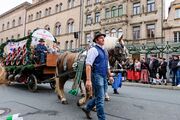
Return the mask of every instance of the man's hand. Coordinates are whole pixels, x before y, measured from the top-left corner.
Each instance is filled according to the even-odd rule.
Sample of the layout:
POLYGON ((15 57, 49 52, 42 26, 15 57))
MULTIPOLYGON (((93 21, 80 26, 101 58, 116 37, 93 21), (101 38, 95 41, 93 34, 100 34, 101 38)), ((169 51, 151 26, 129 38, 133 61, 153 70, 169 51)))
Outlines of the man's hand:
POLYGON ((114 78, 113 77, 109 77, 109 81, 111 85, 114 81, 114 78))
POLYGON ((91 80, 86 80, 86 86, 87 90, 91 90, 92 86, 92 84, 91 80))

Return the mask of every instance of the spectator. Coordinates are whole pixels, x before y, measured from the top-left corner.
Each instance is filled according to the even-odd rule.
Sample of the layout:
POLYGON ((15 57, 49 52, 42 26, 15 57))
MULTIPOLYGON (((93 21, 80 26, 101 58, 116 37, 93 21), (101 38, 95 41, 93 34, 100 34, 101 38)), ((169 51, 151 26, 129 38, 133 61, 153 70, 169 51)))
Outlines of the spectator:
POLYGON ((141 61, 141 82, 144 83, 148 83, 149 73, 148 68, 149 70, 149 67, 145 59, 143 58, 141 61))
POLYGON ((176 79, 177 75, 176 76, 177 72, 177 67, 179 60, 178 56, 176 54, 175 56, 174 54, 173 59, 171 63, 171 66, 170 67, 172 71, 172 86, 177 86, 177 84, 178 84, 176 79))
POLYGON ((177 80, 176 84, 177 83, 176 85, 179 87, 180 87, 180 57, 179 55, 179 60, 177 64, 177 73, 176 82, 177 80))
POLYGON ((136 58, 134 65, 134 79, 135 81, 139 81, 141 76, 141 64, 139 60, 137 59, 136 58))
POLYGON ((149 63, 149 67, 150 77, 150 81, 149 82, 151 83, 154 77, 155 79, 156 77, 157 69, 159 65, 159 61, 156 59, 155 55, 151 55, 151 57, 149 63))
POLYGON ((167 84, 167 79, 166 75, 167 69, 167 61, 166 63, 165 58, 161 58, 160 60, 159 71, 159 76, 161 80, 162 78, 162 82, 163 81, 166 86, 167 84))

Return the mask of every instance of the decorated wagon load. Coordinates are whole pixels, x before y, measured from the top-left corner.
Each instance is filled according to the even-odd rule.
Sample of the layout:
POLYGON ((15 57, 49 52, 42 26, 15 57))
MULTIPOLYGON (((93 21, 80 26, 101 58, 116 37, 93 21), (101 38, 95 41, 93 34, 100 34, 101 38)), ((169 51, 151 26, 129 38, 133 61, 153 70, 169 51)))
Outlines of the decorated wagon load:
POLYGON ((35 29, 31 34, 27 36, 16 40, 14 39, 9 40, 2 44, 1 43, 0 50, 0 56, 5 66, 15 66, 31 64, 35 64, 36 62, 33 55, 35 55, 35 49, 37 45, 38 44, 40 39, 43 39, 45 42, 45 46, 48 48, 52 48, 56 41, 56 40, 51 33, 50 34, 47 30, 41 29, 35 29))
POLYGON ((0 46, 0 55, 1 65, 4 66, 6 73, 6 77, 9 82, 14 82, 23 83, 27 84, 30 91, 35 91, 37 88, 37 84, 40 83, 49 83, 53 87, 54 83, 51 79, 54 77, 55 73, 55 65, 58 54, 46 53, 45 54, 45 58, 44 56, 45 62, 43 66, 40 61, 41 57, 43 51, 39 51, 37 50, 38 46, 42 45, 43 46, 46 46, 46 49, 49 50, 55 46, 56 44, 56 40, 52 34, 46 30, 42 29, 36 29, 29 35, 25 37, 16 40, 14 39, 8 40, 0 46), (43 41, 43 45, 41 43, 41 41, 43 41))

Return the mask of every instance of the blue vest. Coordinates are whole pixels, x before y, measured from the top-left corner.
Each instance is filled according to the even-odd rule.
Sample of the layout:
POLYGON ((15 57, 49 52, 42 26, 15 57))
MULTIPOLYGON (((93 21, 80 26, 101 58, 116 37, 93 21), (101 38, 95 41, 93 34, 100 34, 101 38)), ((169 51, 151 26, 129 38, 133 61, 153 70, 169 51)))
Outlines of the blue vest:
POLYGON ((106 77, 107 76, 108 68, 108 55, 107 51, 104 50, 100 47, 96 45, 94 47, 96 48, 98 52, 98 56, 96 58, 93 64, 92 71, 94 73, 103 76, 101 77, 106 77))

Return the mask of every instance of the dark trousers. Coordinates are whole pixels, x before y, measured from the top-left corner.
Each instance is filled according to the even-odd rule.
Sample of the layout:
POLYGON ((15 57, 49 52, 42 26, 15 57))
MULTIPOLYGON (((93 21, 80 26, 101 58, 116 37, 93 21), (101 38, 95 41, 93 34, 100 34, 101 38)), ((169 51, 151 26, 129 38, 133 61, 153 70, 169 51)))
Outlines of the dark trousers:
POLYGON ((172 85, 175 86, 177 85, 176 77, 177 71, 178 70, 172 70, 172 85))

